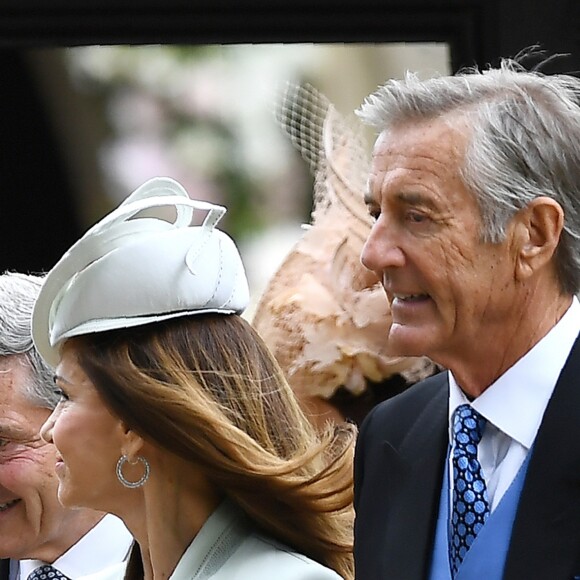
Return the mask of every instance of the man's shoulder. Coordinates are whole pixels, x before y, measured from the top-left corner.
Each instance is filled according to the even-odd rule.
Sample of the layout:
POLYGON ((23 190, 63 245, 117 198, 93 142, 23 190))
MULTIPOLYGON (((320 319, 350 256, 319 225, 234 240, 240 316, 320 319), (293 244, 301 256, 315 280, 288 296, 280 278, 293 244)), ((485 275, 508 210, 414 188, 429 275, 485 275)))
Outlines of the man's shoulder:
POLYGON ((0 559, 0 580, 9 580, 10 560, 8 559, 0 559))
POLYGON ((416 416, 417 411, 431 402, 434 397, 443 395, 447 393, 446 388, 448 384, 447 371, 443 371, 437 374, 419 382, 397 395, 379 404, 371 410, 367 419, 374 422, 386 417, 401 416, 406 417, 409 412, 416 416))
MULTIPOLYGON (((378 443, 383 440, 399 441, 403 439, 422 412, 435 401, 448 400, 448 383, 447 372, 444 371, 417 383, 400 394, 381 403, 372 409, 363 422, 360 428, 357 444, 357 450, 370 441, 378 443)), ((438 408, 443 408, 443 405, 438 405, 438 408)))

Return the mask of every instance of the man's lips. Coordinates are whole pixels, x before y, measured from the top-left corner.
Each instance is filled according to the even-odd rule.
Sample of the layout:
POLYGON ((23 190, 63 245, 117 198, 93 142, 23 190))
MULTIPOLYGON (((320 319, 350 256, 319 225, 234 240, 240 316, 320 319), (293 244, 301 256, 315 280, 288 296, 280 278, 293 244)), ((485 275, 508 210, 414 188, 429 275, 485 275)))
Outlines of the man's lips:
POLYGON ((429 299, 429 295, 421 293, 412 294, 408 293, 392 293, 392 303, 406 304, 410 304, 420 302, 429 299))

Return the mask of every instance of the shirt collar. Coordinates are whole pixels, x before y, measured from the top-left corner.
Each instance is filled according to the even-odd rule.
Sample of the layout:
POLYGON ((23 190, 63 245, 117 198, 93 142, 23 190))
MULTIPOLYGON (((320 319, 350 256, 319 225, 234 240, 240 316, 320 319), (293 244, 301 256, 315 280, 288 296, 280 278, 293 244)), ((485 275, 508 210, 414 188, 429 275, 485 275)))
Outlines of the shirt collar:
MULTIPOLYGON (((74 578, 95 573, 112 564, 123 561, 127 556, 133 539, 121 520, 115 516, 107 514, 86 534, 66 552, 51 564, 69 578, 74 578)), ((48 563, 42 561, 29 559, 20 561, 20 571, 19 575, 21 579, 26 579, 33 570, 48 563)))
POLYGON ((497 428, 526 448, 530 448, 535 438, 548 403, 565 362, 580 331, 580 303, 575 296, 570 307, 554 327, 532 348, 478 397, 470 403, 457 384, 451 372, 449 372, 450 395, 449 400, 449 426, 454 411, 461 404, 468 403, 497 428))

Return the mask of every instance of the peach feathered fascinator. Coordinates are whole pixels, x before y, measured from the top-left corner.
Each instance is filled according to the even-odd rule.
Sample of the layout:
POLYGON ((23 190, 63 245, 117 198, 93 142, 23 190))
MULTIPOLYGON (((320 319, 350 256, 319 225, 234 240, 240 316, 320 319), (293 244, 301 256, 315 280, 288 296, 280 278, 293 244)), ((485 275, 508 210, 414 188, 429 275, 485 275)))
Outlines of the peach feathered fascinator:
POLYGON ((297 395, 315 396, 330 399, 340 386, 357 396, 365 392, 367 381, 380 382, 395 374, 401 374, 411 383, 433 374, 435 367, 427 359, 391 357, 386 354, 385 349, 391 318, 389 304, 376 276, 360 264, 361 251, 372 224, 363 199, 368 173, 369 160, 360 129, 356 129, 355 120, 350 121, 340 115, 326 97, 309 85, 288 87, 277 112, 277 119, 294 145, 309 164, 315 179, 313 211, 310 224, 270 281, 259 302, 252 323, 273 352, 297 395))

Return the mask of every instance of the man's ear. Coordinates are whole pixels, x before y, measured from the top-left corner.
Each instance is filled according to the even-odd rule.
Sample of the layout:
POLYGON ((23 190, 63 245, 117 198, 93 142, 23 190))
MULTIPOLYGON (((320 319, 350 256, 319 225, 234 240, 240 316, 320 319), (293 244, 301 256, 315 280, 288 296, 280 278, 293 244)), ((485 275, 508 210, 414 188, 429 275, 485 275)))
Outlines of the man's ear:
POLYGON ((564 212, 559 203, 549 197, 537 197, 518 212, 514 218, 515 222, 514 242, 517 254, 516 269, 516 278, 521 281, 532 276, 551 263, 559 242, 564 222, 564 212))

